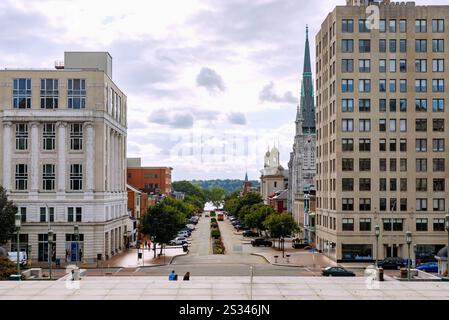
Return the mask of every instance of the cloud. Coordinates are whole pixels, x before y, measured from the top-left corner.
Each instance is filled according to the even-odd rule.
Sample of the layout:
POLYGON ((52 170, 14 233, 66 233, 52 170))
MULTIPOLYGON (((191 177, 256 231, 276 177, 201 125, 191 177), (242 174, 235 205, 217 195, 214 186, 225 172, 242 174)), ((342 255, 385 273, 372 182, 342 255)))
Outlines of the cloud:
POLYGON ((206 88, 210 93, 215 93, 217 90, 223 92, 226 90, 224 82, 221 76, 212 69, 205 67, 203 67, 198 75, 196 79, 197 86, 206 88))
POLYGON ((231 113, 229 114, 228 115, 228 120, 231 124, 242 125, 246 125, 247 122, 246 117, 243 113, 231 113))
POLYGON ((270 82, 270 84, 266 85, 262 90, 259 95, 259 100, 262 102, 288 103, 298 103, 298 99, 294 97, 291 91, 287 91, 282 95, 277 94, 275 91, 273 82, 270 82))
POLYGON ((152 112, 148 120, 153 123, 161 125, 166 125, 172 128, 181 129, 192 128, 194 123, 194 119, 193 115, 189 112, 174 112, 170 113, 169 111, 163 109, 159 109, 152 112))

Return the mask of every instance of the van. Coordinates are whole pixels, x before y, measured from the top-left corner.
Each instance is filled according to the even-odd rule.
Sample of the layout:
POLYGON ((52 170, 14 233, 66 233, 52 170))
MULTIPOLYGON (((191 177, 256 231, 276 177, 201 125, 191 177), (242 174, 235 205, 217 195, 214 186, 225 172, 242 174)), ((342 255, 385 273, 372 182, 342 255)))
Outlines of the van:
MULTIPOLYGON (((19 251, 19 263, 21 266, 25 266, 27 263, 27 256, 26 252, 21 251, 20 253, 19 251)), ((9 260, 15 263, 17 263, 17 252, 8 252, 8 256, 9 260)))

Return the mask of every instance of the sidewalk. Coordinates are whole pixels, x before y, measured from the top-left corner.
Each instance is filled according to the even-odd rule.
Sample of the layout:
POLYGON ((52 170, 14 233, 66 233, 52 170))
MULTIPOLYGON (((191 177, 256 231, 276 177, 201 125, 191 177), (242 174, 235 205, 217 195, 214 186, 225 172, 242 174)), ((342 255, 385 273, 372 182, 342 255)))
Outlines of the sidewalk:
POLYGON ((285 250, 284 259, 282 256, 282 251, 263 252, 259 253, 253 253, 253 255, 261 256, 267 260, 270 264, 278 266, 301 267, 318 267, 337 266, 337 263, 336 263, 325 256, 319 253, 313 253, 306 251, 300 251, 293 249, 285 250), (290 255, 288 263, 287 261, 287 255, 290 255), (276 263, 275 261, 275 256, 278 256, 276 263))

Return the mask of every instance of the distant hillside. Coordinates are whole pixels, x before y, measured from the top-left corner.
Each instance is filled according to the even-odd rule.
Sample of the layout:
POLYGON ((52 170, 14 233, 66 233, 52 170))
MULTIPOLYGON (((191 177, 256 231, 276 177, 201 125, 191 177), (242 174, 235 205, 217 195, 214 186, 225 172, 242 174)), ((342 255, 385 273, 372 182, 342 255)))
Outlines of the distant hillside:
MULTIPOLYGON (((235 191, 240 191, 244 182, 243 180, 234 180, 229 179, 225 180, 192 180, 191 182, 205 189, 220 188, 224 189, 227 195, 235 191)), ((259 187, 259 181, 251 181, 253 187, 259 187)))

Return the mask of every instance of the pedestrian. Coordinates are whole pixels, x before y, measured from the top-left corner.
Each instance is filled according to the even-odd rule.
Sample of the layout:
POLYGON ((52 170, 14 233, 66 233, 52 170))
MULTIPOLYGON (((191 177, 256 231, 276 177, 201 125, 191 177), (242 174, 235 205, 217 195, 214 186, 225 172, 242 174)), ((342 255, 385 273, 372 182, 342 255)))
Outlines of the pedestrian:
POLYGON ((183 280, 184 281, 189 281, 190 279, 190 272, 188 272, 184 275, 183 280))
POLYGON ((173 271, 169 274, 169 281, 176 281, 177 279, 177 275, 175 274, 175 270, 171 270, 173 271))

